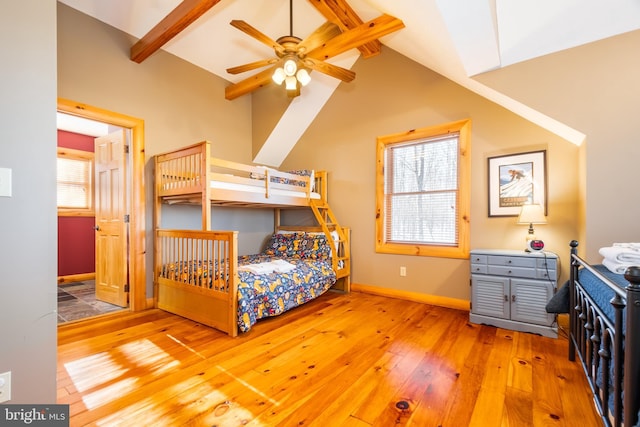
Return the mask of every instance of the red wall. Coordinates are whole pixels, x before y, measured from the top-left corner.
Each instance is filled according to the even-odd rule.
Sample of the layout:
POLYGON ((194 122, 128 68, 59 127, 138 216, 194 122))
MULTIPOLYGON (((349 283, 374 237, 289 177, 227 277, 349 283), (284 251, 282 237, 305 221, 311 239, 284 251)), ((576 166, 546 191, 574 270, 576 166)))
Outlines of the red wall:
POLYGON ((95 232, 93 229, 95 222, 95 217, 82 217, 58 216, 58 275, 61 276, 95 272, 95 232))
POLYGON ((62 147, 91 152, 94 152, 94 137, 60 130, 58 130, 58 147, 62 147))
MULTIPOLYGON (((58 216, 58 276, 63 276, 95 272, 95 232, 92 228, 95 224, 95 217, 58 216)), ((58 130, 58 146, 61 147, 94 152, 94 137, 58 130)))

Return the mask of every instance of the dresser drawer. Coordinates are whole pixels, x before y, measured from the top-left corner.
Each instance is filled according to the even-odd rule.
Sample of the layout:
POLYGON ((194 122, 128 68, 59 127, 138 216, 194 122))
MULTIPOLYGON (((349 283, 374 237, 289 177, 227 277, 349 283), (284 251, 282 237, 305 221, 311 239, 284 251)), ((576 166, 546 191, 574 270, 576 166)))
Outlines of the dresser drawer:
POLYGON ((487 255, 483 255, 471 254, 470 260, 472 264, 486 264, 487 262, 487 255))
POLYGON ((488 274, 509 277, 533 278, 537 278, 536 269, 534 268, 528 268, 513 266, 508 266, 488 265, 488 274))
POLYGON ((480 274, 487 274, 487 265, 485 264, 471 264, 471 273, 480 274))
POLYGON ((543 269, 537 269, 537 276, 535 276, 539 279, 549 279, 554 281, 558 278, 556 270, 541 268, 543 269))
POLYGON ((556 259, 548 258, 543 258, 541 259, 537 259, 537 266, 539 269, 543 269, 547 268, 551 271, 552 270, 556 270, 557 268, 557 261, 556 259))
POLYGON ((536 258, 518 257, 496 256, 488 256, 488 265, 497 265, 510 266, 530 268, 536 268, 536 258))

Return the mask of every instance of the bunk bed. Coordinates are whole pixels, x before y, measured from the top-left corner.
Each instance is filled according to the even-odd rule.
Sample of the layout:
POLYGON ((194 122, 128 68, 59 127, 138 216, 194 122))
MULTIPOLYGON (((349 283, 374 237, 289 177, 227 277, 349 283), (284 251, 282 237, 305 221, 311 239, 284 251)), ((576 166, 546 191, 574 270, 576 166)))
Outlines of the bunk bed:
POLYGON ((339 225, 327 202, 327 174, 323 171, 295 171, 285 172, 266 167, 242 164, 211 157, 209 141, 203 142, 155 156, 154 209, 154 290, 159 308, 210 326, 234 336, 249 329, 258 319, 279 314, 318 296, 331 288, 346 292, 350 292, 350 264, 349 229, 339 225), (274 232, 262 253, 242 256, 238 253, 238 231, 211 230, 211 206, 274 208, 274 232), (202 230, 160 229, 162 204, 194 204, 202 207, 202 230), (314 226, 285 226, 280 223, 280 210, 286 208, 310 208, 317 222, 314 226))
POLYGON ((577 253, 578 242, 572 240, 570 253, 571 265, 568 297, 568 307, 570 328, 569 335, 569 359, 574 361, 577 353, 593 393, 596 406, 606 426, 634 426, 639 424, 640 398, 640 267, 629 267, 624 274, 614 274, 601 264, 591 265, 579 257, 577 253))

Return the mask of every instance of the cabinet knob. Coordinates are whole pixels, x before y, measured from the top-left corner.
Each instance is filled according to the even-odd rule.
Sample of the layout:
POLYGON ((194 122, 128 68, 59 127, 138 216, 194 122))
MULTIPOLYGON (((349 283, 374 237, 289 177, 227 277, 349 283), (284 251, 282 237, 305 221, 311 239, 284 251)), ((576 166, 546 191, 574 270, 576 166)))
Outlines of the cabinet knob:
POLYGON ((504 295, 504 300, 505 302, 509 302, 508 295, 504 295))

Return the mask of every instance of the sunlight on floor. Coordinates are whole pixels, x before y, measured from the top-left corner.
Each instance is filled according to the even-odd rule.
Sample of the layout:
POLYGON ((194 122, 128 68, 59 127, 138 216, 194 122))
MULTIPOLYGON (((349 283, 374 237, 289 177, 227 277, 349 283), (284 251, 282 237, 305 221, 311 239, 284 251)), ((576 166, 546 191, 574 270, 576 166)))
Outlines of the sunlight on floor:
POLYGON ((198 356, 203 359, 205 359, 205 356, 204 356, 178 339, 169 334, 166 334, 166 336, 182 346, 198 356))
POLYGON ((80 393, 114 380, 124 374, 127 370, 118 363, 112 360, 111 356, 107 353, 102 353, 64 364, 65 368, 74 386, 80 393), (100 372, 99 376, 88 377, 84 376, 88 369, 90 369, 96 372, 100 372))
POLYGON ((261 427, 266 425, 257 420, 251 412, 244 408, 240 407, 232 402, 226 402, 217 406, 214 411, 206 415, 202 419, 204 425, 210 425, 220 427, 233 427, 250 424, 251 426, 261 427))
POLYGON ((166 371, 173 369, 180 365, 180 362, 172 357, 166 352, 150 341, 146 339, 138 341, 119 347, 121 352, 127 359, 128 363, 138 369, 143 367, 152 371, 157 375, 161 374, 166 371))
POLYGON ((231 377, 236 381, 257 394, 264 398, 264 399, 277 406, 281 405, 279 402, 271 398, 258 389, 253 386, 230 372, 223 367, 218 365, 217 368, 224 372, 231 377))
POLYGON ((120 398, 136 388, 136 385, 138 381, 136 378, 130 378, 121 380, 107 386, 102 385, 96 392, 87 394, 82 398, 86 408, 90 410, 97 408, 115 399, 120 398))
MULTIPOLYGON (((87 410, 94 410, 117 401, 123 401, 121 410, 108 414, 96 421, 96 425, 121 425, 132 419, 144 419, 146 425, 160 426, 164 425, 171 426, 194 421, 220 427, 243 425, 250 421, 257 426, 262 426, 251 412, 229 398, 225 393, 213 387, 213 384, 220 387, 230 386, 234 388, 247 389, 275 405, 278 403, 250 384, 220 366, 209 366, 206 373, 196 373, 177 384, 171 384, 152 396, 145 395, 144 384, 139 383, 139 378, 153 376, 160 377, 180 366, 180 362, 148 339, 142 339, 111 349, 108 353, 104 352, 67 363, 64 366, 77 391, 84 393, 83 402, 87 410), (160 394, 164 396, 158 400, 174 399, 173 410, 168 413, 165 405, 161 411, 155 406, 160 394), (224 384, 213 383, 214 378, 221 374, 230 377, 224 384), (101 374, 94 376, 87 376, 88 369, 101 374)), ((172 335, 166 334, 168 338, 202 359, 207 360, 204 356, 172 335)))

